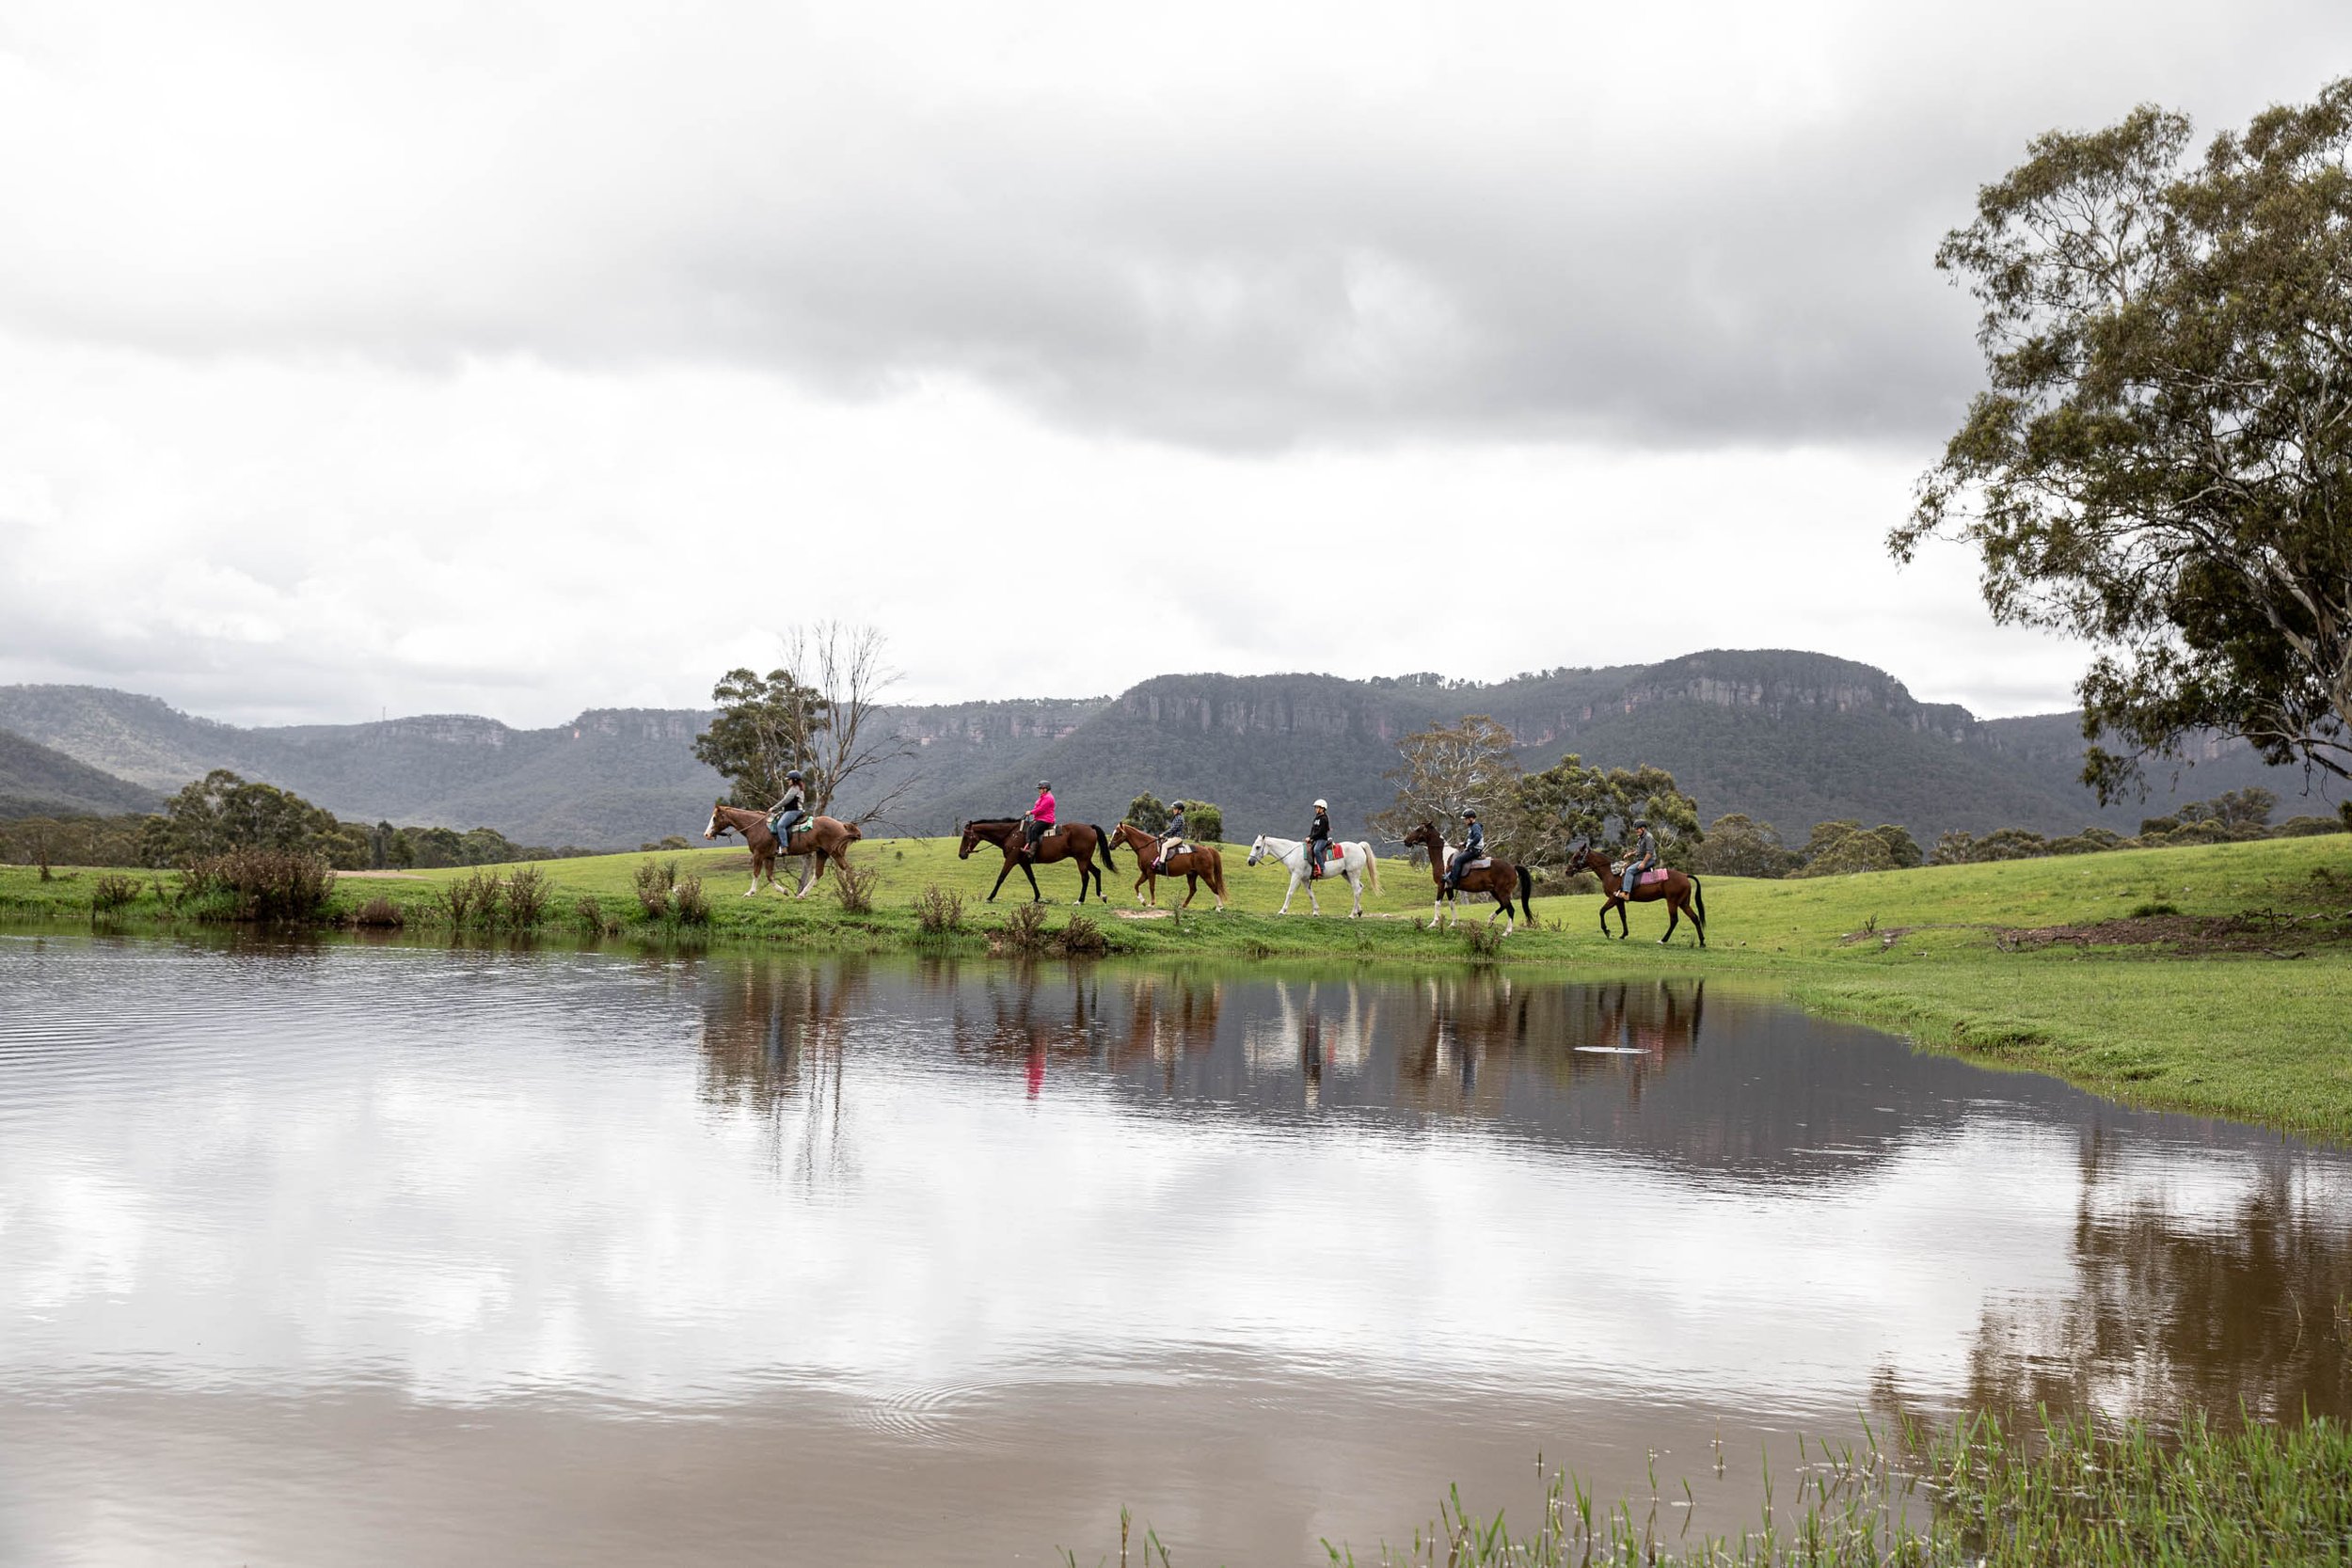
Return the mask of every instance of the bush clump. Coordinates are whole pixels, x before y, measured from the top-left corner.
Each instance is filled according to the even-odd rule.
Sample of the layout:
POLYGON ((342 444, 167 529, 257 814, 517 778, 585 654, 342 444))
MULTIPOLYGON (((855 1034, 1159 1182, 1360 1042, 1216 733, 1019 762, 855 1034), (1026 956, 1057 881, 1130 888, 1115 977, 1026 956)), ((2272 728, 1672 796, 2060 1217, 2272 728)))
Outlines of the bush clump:
POLYGON ((927 935, 940 935, 962 930, 964 919, 963 898, 961 893, 931 883, 914 898, 913 904, 920 930, 927 935))
POLYGON ((353 924, 358 927, 378 928, 399 928, 405 927, 405 915, 399 907, 389 898, 380 894, 366 901, 352 916, 353 924))
POLYGON ((546 874, 536 866, 527 865, 516 868, 509 874, 504 885, 506 913, 509 924, 519 929, 534 927, 544 919, 551 895, 551 889, 546 874))
POLYGON ((688 875, 676 879, 671 893, 672 911, 682 925, 706 926, 711 918, 711 911, 699 875, 688 875))
POLYGON ((671 894, 677 880, 676 863, 645 861, 639 864, 634 875, 634 892, 647 919, 660 919, 670 911, 671 894))
POLYGON ((836 868, 834 889, 834 895, 844 912, 854 915, 863 915, 872 912, 874 890, 879 879, 879 872, 855 868, 843 861, 836 868))
POLYGON ((1041 951, 1048 942, 1043 906, 1033 901, 1014 905, 1004 918, 998 932, 1003 945, 1009 951, 1026 954, 1041 951))
POLYGON ((182 877, 187 891, 208 908, 204 911, 209 918, 284 924, 315 923, 325 919, 335 875, 324 856, 300 850, 245 848, 199 858, 188 865, 182 877))
POLYGON ((1108 952, 1109 943, 1101 927, 1090 916, 1081 913, 1073 915, 1059 934, 1058 944, 1065 954, 1075 957, 1093 957, 1108 952))
POLYGON ((105 875, 98 878, 92 887, 92 910, 94 915, 102 915, 122 908, 135 900, 140 891, 140 884, 135 878, 118 875, 105 875))
POLYGON ((592 936, 601 936, 609 933, 612 927, 599 900, 591 895, 580 895, 575 902, 574 909, 575 917, 586 933, 592 936))

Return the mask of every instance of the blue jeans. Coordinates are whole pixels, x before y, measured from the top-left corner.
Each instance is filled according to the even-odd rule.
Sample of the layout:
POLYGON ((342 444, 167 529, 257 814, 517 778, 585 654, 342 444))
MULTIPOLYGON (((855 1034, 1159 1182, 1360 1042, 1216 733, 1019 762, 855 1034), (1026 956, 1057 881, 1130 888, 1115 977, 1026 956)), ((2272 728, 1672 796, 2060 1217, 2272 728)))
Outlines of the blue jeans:
POLYGON ((1651 868, 1651 863, 1643 862, 1628 865, 1624 875, 1622 892, 1629 895, 1635 889, 1639 879, 1643 873, 1651 868))
POLYGON ((794 826, 805 818, 807 814, 801 809, 793 808, 782 812, 771 821, 771 828, 780 843, 787 844, 794 826))

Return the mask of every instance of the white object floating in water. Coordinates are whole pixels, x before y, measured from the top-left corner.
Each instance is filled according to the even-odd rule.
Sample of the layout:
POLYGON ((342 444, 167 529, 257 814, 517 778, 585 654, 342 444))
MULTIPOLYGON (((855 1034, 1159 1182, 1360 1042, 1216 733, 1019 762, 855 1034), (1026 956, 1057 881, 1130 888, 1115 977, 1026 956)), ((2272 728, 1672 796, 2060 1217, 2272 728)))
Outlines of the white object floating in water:
POLYGON ((1611 1046, 1579 1045, 1573 1048, 1579 1052, 1597 1053, 1628 1054, 1646 1054, 1644 1048, 1611 1046))

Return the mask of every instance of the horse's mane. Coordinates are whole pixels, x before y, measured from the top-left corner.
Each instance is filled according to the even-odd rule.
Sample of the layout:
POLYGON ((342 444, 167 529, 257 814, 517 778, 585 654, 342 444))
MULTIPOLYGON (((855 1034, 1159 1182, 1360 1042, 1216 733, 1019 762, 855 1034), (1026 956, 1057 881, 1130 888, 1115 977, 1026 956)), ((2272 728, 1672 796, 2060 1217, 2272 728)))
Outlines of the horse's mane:
POLYGON ((991 827, 1008 827, 1017 825, 1021 819, 1017 817, 970 818, 964 825, 971 828, 991 827))

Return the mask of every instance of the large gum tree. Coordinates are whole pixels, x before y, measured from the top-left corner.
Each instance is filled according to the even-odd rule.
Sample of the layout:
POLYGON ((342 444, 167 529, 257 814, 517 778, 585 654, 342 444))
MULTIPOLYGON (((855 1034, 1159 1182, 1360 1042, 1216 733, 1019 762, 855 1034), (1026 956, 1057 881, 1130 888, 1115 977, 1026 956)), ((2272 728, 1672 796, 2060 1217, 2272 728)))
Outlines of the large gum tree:
POLYGON ((1930 536, 1959 537, 1980 554, 1983 595, 1997 620, 2068 630, 2093 642, 2098 657, 2079 684, 2088 748, 2084 778, 2105 800, 2138 785, 2145 762, 2174 756, 2201 731, 2243 736, 2267 760, 2352 777, 2352 78, 2330 85, 2308 106, 2273 108, 2194 155, 2187 119, 2146 106, 2104 131, 2043 135, 2016 169, 1980 192, 1976 221, 1947 236, 1936 259, 1979 298, 1987 381, 1888 545, 1906 562, 1930 536))

